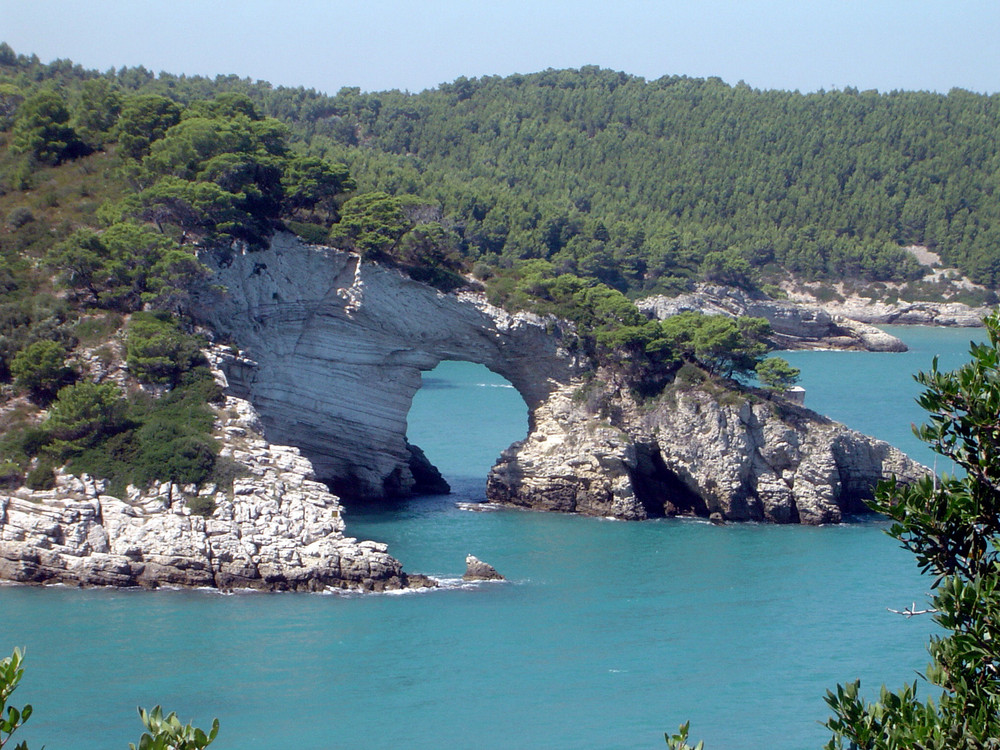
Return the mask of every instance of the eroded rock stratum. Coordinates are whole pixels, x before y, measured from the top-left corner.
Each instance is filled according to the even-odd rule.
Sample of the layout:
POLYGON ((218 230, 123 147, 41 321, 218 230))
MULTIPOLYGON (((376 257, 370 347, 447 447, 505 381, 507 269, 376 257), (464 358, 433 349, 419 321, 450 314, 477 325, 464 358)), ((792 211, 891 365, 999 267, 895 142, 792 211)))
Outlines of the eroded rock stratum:
POLYGON ((721 515, 726 519, 816 523, 834 522, 861 508, 877 480, 895 475, 907 482, 926 471, 891 446, 847 429, 804 409, 737 392, 713 393, 696 386, 674 390, 652 403, 637 405, 614 379, 583 381, 585 365, 569 352, 571 335, 560 320, 500 310, 475 293, 443 294, 388 268, 361 262, 357 255, 306 245, 287 235, 279 235, 266 252, 205 257, 224 291, 199 294, 198 315, 240 349, 223 363, 235 394, 249 399, 259 411, 268 440, 297 446, 312 462, 318 476, 345 497, 374 499, 420 491, 426 470, 406 441, 406 417, 421 374, 446 359, 480 363, 510 380, 529 406, 530 435, 504 453, 489 477, 488 499, 512 505, 638 519, 672 514, 721 515))
POLYGON ((312 462, 318 476, 345 497, 368 498, 404 495, 423 488, 414 476, 414 456, 406 440, 406 419, 413 397, 421 384, 421 374, 446 359, 479 363, 510 380, 532 410, 581 370, 578 361, 561 348, 557 322, 528 314, 511 315, 492 306, 478 294, 445 295, 392 269, 360 261, 357 255, 304 245, 289 235, 278 235, 269 250, 247 254, 203 257, 215 270, 211 283, 224 286, 225 293, 206 292, 199 297, 197 311, 206 323, 239 346, 240 354, 223 363, 233 392, 250 400, 259 411, 269 441, 297 445, 312 462))

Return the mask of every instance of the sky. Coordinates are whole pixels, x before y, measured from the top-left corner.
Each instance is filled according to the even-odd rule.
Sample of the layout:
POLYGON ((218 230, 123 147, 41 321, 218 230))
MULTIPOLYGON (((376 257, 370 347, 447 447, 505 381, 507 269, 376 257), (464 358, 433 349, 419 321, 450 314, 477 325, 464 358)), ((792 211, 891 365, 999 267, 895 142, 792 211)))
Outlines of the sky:
POLYGON ((37 54, 45 63, 61 57, 98 70, 128 65, 180 74, 230 74, 332 93, 347 85, 370 91, 393 89, 419 91, 462 76, 505 75, 592 64, 654 79, 665 75, 718 76, 732 85, 742 80, 754 88, 811 91, 852 86, 860 89, 949 91, 953 86, 983 93, 1000 92, 1000 3, 995 0, 615 0, 349 0, 0 0, 0 38, 20 53, 37 54))

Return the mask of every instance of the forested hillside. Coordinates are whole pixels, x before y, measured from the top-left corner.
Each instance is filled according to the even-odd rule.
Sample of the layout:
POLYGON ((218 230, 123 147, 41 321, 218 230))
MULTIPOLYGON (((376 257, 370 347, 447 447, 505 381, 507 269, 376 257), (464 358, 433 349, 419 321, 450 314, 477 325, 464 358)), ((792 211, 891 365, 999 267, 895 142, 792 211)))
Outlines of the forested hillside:
MULTIPOLYGON (((500 267, 539 257, 553 262, 555 271, 595 278, 631 294, 681 289, 697 277, 743 285, 786 270, 808 279, 913 280, 922 272, 901 246, 926 244, 981 284, 1000 285, 1000 209, 995 198, 1000 180, 1000 98, 955 90, 946 95, 918 92, 833 91, 808 94, 755 90, 741 84, 673 76, 652 81, 592 67, 499 78, 463 79, 417 94, 394 91, 365 94, 347 87, 332 97, 307 89, 278 88, 233 76, 210 79, 171 76, 133 67, 98 75, 63 61, 44 66, 7 48, 0 55, 0 114, 10 109, 11 91, 54 82, 76 100, 83 79, 102 79, 116 91, 161 95, 183 105, 231 91, 246 94, 261 112, 285 123, 293 149, 347 165, 362 194, 378 190, 403 200, 408 223, 435 223, 409 253, 418 256, 430 246, 437 261, 454 254, 500 267)), ((374 207, 397 212, 398 204, 374 207)))
MULTIPOLYGON (((650 81, 594 67, 504 78, 462 79, 416 95, 392 92, 363 95, 346 89, 331 101, 335 117, 302 116, 313 150, 346 162, 361 184, 434 196, 459 226, 470 253, 487 257, 545 257, 572 271, 596 276, 620 288, 651 289, 670 283, 670 276, 689 277, 714 251, 743 259, 758 269, 774 263, 805 277, 904 280, 918 272, 900 245, 928 244, 976 280, 994 287, 1000 280, 1000 211, 996 199, 1000 178, 1000 98, 955 90, 947 94, 843 90, 805 95, 675 76, 650 81)), ((740 264, 713 257, 724 278, 727 264, 738 273, 740 264)))

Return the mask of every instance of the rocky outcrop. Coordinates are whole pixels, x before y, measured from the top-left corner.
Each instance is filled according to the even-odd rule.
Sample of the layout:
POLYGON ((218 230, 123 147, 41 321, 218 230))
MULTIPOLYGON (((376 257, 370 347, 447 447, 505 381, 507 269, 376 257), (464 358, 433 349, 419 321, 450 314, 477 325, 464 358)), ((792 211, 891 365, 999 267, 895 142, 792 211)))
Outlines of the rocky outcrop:
POLYGON ((160 485, 144 490, 130 487, 125 500, 106 494, 105 482, 61 474, 53 491, 32 491, 24 488, 0 497, 0 579, 26 583, 61 583, 75 585, 215 587, 221 589, 304 590, 344 589, 373 591, 436 585, 424 576, 408 576, 383 544, 346 537, 340 502, 314 477, 311 464, 292 447, 269 444, 260 437, 257 415, 245 401, 229 397, 216 425, 223 438, 222 458, 231 459, 237 470, 231 488, 160 485), (205 510, 206 516, 196 514, 191 506, 205 510))
POLYGON ((466 571, 463 575, 463 580, 468 581, 488 581, 505 580, 503 576, 497 572, 493 566, 480 560, 472 555, 467 555, 466 560, 466 571))
POLYGON ((220 253, 202 258, 214 271, 210 287, 196 295, 195 312, 218 334, 234 342, 240 349, 222 362, 234 393, 250 400, 259 412, 269 441, 297 445, 312 462, 319 477, 344 497, 367 499, 398 495, 430 489, 419 481, 428 474, 414 463, 416 454, 406 442, 406 419, 413 396, 421 385, 421 374, 444 360, 479 362, 510 380, 531 408, 545 401, 551 391, 580 371, 580 363, 560 347, 559 321, 528 314, 512 315, 488 304, 480 293, 443 294, 394 270, 362 261, 354 254, 305 245, 290 235, 278 235, 268 250, 246 254, 220 253))
POLYGON ((876 482, 891 476, 910 482, 928 471, 885 442, 870 438, 790 403, 731 391, 711 392, 705 387, 671 388, 654 403, 640 405, 615 388, 594 382, 561 388, 535 413, 535 428, 526 440, 509 448, 489 474, 487 493, 490 502, 534 508, 631 519, 682 515, 713 516, 726 520, 816 524, 840 522, 846 514, 862 512, 876 482))
MULTIPOLYGON (((857 509, 877 479, 894 474, 909 479, 921 470, 897 451, 797 407, 726 390, 675 390, 651 409, 605 388, 596 409, 588 396, 574 400, 583 366, 562 346, 564 322, 525 314, 512 315, 493 307, 478 293, 442 294, 394 270, 363 262, 354 254, 305 245, 288 235, 279 235, 268 250, 251 254, 221 253, 203 258, 213 269, 212 288, 195 295, 198 316, 239 347, 221 360, 234 392, 254 402, 269 440, 297 445, 335 491, 359 498, 378 498, 420 490, 422 473, 413 462, 419 453, 406 444, 406 415, 423 372, 447 358, 481 363, 510 380, 529 406, 530 437, 508 450, 490 475, 488 493, 493 502, 625 518, 645 518, 679 513, 720 514, 725 519, 817 523, 832 522, 857 509)), ((816 346, 845 330, 840 322, 823 313, 714 290, 718 313, 768 315, 780 336, 811 336, 816 346)), ((897 349, 877 331, 856 327, 850 335, 855 347, 897 349)))
POLYGON ((670 297, 658 295, 639 300, 635 304, 649 315, 661 319, 687 311, 734 316, 764 317, 771 325, 773 342, 776 347, 785 349, 820 348, 854 349, 884 352, 906 351, 907 347, 901 340, 861 320, 842 314, 831 314, 828 310, 818 306, 760 298, 740 289, 715 285, 701 284, 694 293, 670 297))
POLYGON ((899 301, 892 303, 880 302, 858 297, 849 297, 841 301, 833 301, 823 304, 825 308, 834 314, 869 324, 926 325, 960 327, 983 327, 982 319, 992 311, 987 307, 975 307, 955 302, 909 302, 899 301))

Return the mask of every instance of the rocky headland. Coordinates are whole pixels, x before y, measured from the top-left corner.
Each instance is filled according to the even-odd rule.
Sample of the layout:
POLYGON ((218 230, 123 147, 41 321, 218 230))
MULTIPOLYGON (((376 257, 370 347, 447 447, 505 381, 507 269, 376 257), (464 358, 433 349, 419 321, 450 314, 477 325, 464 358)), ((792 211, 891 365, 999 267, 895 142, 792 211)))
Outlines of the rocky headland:
MULTIPOLYGON (((201 297, 202 318, 236 342, 240 352, 221 362, 235 391, 255 403, 269 439, 299 446, 316 467, 320 478, 353 497, 378 498, 420 490, 405 435, 406 415, 423 372, 448 359, 478 362, 509 379, 529 407, 529 437, 504 453, 489 479, 488 498, 496 503, 634 519, 682 513, 708 516, 715 511, 728 520, 828 523, 861 509, 877 480, 895 475, 906 481, 925 471, 894 448, 785 402, 739 393, 709 381, 673 389, 653 405, 635 403, 621 382, 581 379, 587 366, 572 354, 573 329, 561 320, 524 313, 511 314, 492 306, 478 293, 443 294, 388 268, 360 261, 356 255, 303 244, 283 235, 266 252, 213 258, 215 282, 226 286, 226 294, 201 297)), ((862 327, 854 329, 869 348, 898 349, 893 339, 862 327)), ((831 330, 830 316, 796 317, 795 328, 831 330)), ((763 314, 756 307, 742 314, 763 314)))
POLYGON ((406 574, 383 544, 346 537, 341 504, 325 485, 316 481, 311 464, 293 447, 270 444, 262 438, 256 411, 244 400, 229 396, 218 411, 217 432, 223 444, 221 456, 232 459, 237 475, 229 488, 211 485, 202 488, 165 483, 142 489, 129 486, 125 498, 110 496, 104 481, 58 473, 54 490, 19 489, 0 496, 0 579, 22 583, 155 588, 165 586, 269 590, 349 590, 376 591, 437 585, 431 578, 406 574))
POLYGON ((627 390, 611 382, 594 380, 561 387, 534 414, 534 428, 528 438, 506 450, 489 474, 487 493, 490 502, 540 509, 628 519, 687 515, 731 521, 819 524, 840 522, 848 515, 865 511, 875 483, 892 475, 907 483, 928 471, 888 444, 861 434, 803 408, 764 393, 720 392, 708 383, 675 384, 654 401, 637 403, 627 390))
MULTIPOLYGON (((487 496, 494 504, 631 519, 690 514, 718 520, 819 524, 836 522, 860 510, 878 480, 892 476, 908 482, 926 471, 895 449, 764 392, 734 391, 718 380, 688 373, 655 399, 639 402, 613 373, 592 373, 576 347, 573 326, 556 318, 502 311, 476 292, 442 293, 391 268, 361 261, 356 254, 306 245, 290 235, 278 234, 267 250, 251 253, 220 251, 203 256, 213 272, 205 287, 193 291, 195 315, 216 343, 208 353, 218 379, 226 386, 226 403, 218 407, 215 434, 234 470, 231 485, 129 487, 121 497, 112 496, 104 482, 60 473, 54 489, 0 491, 0 579, 26 583, 129 586, 201 586, 222 589, 378 591, 436 585, 432 579, 407 573, 382 544, 348 537, 338 494, 369 501, 448 488, 420 450, 406 441, 406 417, 424 372, 446 359, 481 363, 511 381, 529 407, 529 436, 504 452, 488 479, 487 496)), ((816 342, 842 324, 818 314, 790 316, 782 331, 816 332, 816 342)), ((762 315, 761 309, 730 295, 722 312, 762 315)), ((123 372, 90 372, 93 379, 123 379, 123 372)), ((665 303, 649 303, 645 309, 666 315, 665 303)), ((781 306, 772 306, 769 320, 782 321, 781 306)))
POLYGON ((694 292, 673 297, 657 295, 636 301, 639 309, 654 317, 661 319, 687 311, 732 316, 764 317, 771 324, 771 340, 778 349, 805 349, 828 348, 888 352, 906 351, 907 347, 901 340, 850 314, 836 313, 817 305, 770 299, 733 287, 705 284, 699 284, 694 292))

